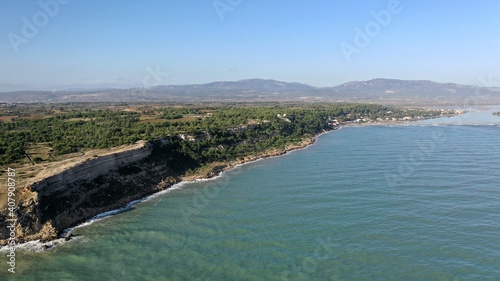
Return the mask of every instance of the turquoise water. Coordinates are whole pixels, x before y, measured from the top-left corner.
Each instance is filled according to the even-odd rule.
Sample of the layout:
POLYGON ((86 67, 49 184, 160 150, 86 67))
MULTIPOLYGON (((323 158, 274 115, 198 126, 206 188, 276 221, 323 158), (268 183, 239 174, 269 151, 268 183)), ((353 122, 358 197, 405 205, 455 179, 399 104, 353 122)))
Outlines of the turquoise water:
POLYGON ((500 125, 424 126, 345 128, 320 137, 315 145, 281 157, 263 160, 240 167, 215 180, 184 185, 177 189, 136 205, 133 209, 76 229, 77 239, 41 253, 18 250, 16 275, 0 273, 1 280, 115 280, 500 280, 500 174, 498 162, 500 154, 500 125))

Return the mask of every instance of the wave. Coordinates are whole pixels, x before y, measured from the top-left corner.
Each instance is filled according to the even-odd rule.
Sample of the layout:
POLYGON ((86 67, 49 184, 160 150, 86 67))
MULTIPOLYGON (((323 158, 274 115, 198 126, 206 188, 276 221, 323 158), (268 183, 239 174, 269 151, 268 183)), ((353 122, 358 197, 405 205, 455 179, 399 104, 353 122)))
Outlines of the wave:
MULTIPOLYGON (((20 249, 31 252, 42 252, 67 243, 74 240, 80 239, 83 236, 75 236, 68 239, 64 238, 60 238, 55 240, 53 240, 46 242, 42 242, 39 240, 30 241, 14 245, 16 250, 16 251, 20 249)), ((0 255, 6 254, 10 252, 10 245, 0 247, 0 255)))
MULTIPOLYGON (((140 203, 149 201, 176 190, 182 190, 183 186, 194 183, 213 181, 224 177, 226 173, 240 168, 245 165, 257 162, 265 159, 276 158, 297 151, 305 149, 311 145, 315 145, 315 142, 300 148, 285 151, 283 155, 278 155, 258 158, 254 160, 234 165, 231 169, 226 170, 219 172, 216 176, 208 178, 202 178, 189 181, 184 181, 177 183, 166 189, 137 200, 131 201, 124 207, 108 211, 101 213, 78 225, 68 228, 63 231, 63 237, 58 239, 47 242, 40 242, 39 240, 31 241, 16 245, 16 249, 24 249, 35 252, 42 252, 53 248, 53 247, 61 245, 84 236, 74 236, 68 239, 66 237, 76 229, 88 226, 94 223, 115 215, 129 211, 136 205, 140 203)), ((342 129, 340 126, 338 129, 321 133, 316 136, 316 139, 326 134, 342 129)), ((7 252, 10 250, 9 246, 0 247, 0 253, 7 252)))
POLYGON ((120 208, 101 213, 93 217, 85 222, 73 227, 64 230, 64 233, 68 233, 78 228, 85 227, 90 225, 101 220, 118 214, 126 212, 132 209, 136 205, 140 203, 146 202, 164 195, 177 190, 182 190, 183 186, 194 183, 210 181, 223 177, 224 170, 216 176, 209 178, 203 178, 190 181, 184 181, 177 183, 166 189, 155 193, 140 199, 129 202, 125 207, 120 208))
MULTIPOLYGON (((67 233, 71 232, 75 229, 87 226, 92 224, 105 218, 125 212, 130 210, 136 205, 143 202, 146 202, 176 190, 181 190, 186 185, 196 183, 212 181, 216 180, 225 176, 225 173, 232 171, 246 165, 270 158, 280 157, 283 155, 277 155, 275 156, 258 158, 254 160, 242 163, 236 165, 230 169, 222 171, 213 177, 207 178, 202 178, 189 181, 183 181, 175 184, 168 188, 164 190, 150 195, 146 197, 141 199, 135 200, 129 203, 124 207, 117 209, 104 212, 93 217, 85 222, 71 228, 64 230, 64 233, 67 233)), ((288 151, 285 154, 304 149, 308 147, 308 146, 301 148, 288 151)), ((329 131, 320 134, 316 137, 319 137, 333 131, 329 131)))
POLYGON ((71 228, 64 230, 64 233, 68 233, 73 231, 75 229, 87 226, 92 224, 105 218, 129 211, 137 204, 151 200, 165 194, 169 193, 173 191, 182 189, 182 186, 190 182, 181 182, 171 186, 171 187, 165 190, 161 191, 140 199, 129 202, 125 207, 120 208, 104 212, 97 215, 93 217, 85 222, 71 228))
POLYGON ((496 127, 500 126, 500 123, 475 123, 471 122, 473 123, 438 123, 422 124, 418 124, 418 126, 423 127, 427 127, 431 126, 436 127, 444 127, 463 126, 478 127, 485 126, 483 127, 498 126, 496 127))

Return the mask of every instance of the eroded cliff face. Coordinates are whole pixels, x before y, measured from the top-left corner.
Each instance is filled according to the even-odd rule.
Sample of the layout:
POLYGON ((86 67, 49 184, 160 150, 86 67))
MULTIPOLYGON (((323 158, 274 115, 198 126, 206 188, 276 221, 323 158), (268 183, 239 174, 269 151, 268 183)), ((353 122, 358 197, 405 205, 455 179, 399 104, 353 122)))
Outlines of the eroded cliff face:
POLYGON ((153 146, 147 142, 143 147, 127 151, 94 158, 86 161, 73 167, 39 181, 32 184, 30 189, 37 192, 41 192, 45 195, 48 195, 53 192, 56 192, 62 189, 66 189, 68 185, 81 180, 86 180, 94 178, 100 175, 105 174, 114 169, 133 163, 137 162, 149 156, 153 150, 153 146))
MULTIPOLYGON (((314 143, 314 137, 298 143, 289 145, 284 149, 274 149, 248 156, 233 162, 210 163, 202 168, 198 162, 188 155, 181 153, 178 146, 160 140, 135 149, 112 154, 89 160, 57 173, 53 173, 43 179, 28 185, 19 192, 23 200, 19 200, 15 211, 17 218, 15 231, 16 243, 20 243, 34 240, 49 241, 58 238, 66 229, 80 224, 101 213, 124 207, 132 201, 137 200, 166 189, 182 180, 193 180, 199 178, 209 178, 237 165, 263 158, 281 155, 288 151, 301 148, 314 143), (194 174, 186 172, 196 170, 194 174)), ((8 210, 0 210, 0 245, 7 245, 9 231, 5 231, 10 222, 6 221, 8 210)))
MULTIPOLYGON (((20 243, 33 240, 49 241, 55 239, 66 229, 81 223, 98 214, 125 206, 128 203, 165 189, 179 181, 178 172, 169 164, 172 159, 169 148, 162 144, 153 145, 149 143, 141 148, 100 157, 86 161, 80 164, 37 182, 30 184, 20 191, 24 200, 18 200, 15 212, 17 217, 16 228, 16 242, 20 243)), ((0 214, 0 245, 6 245, 9 231, 5 231, 10 223, 6 221, 7 215, 7 210, 2 210, 0 214)))

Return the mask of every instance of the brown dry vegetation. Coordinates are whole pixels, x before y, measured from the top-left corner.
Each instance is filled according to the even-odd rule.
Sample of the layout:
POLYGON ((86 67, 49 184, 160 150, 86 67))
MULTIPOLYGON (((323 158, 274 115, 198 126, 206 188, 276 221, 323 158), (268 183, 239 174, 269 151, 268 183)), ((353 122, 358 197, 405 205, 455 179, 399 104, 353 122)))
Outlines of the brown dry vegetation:
MULTIPOLYGON (((105 156, 110 154, 122 152, 139 148, 145 145, 145 141, 140 141, 133 145, 125 145, 113 148, 105 149, 96 149, 80 152, 55 156, 52 161, 45 161, 41 163, 31 164, 29 161, 25 160, 20 163, 13 164, 8 167, 16 170, 16 187, 19 191, 16 195, 17 200, 23 200, 33 195, 27 188, 30 184, 61 172, 69 168, 77 165, 96 156, 105 156)), ((49 154, 50 148, 43 144, 38 144, 30 147, 29 150, 32 157, 40 157, 45 160, 49 158, 49 154)), ((0 209, 6 208, 5 207, 7 195, 4 189, 0 189, 0 209)), ((0 175, 4 173, 6 171, 1 171, 0 175)))
POLYGON ((0 121, 5 122, 12 122, 12 119, 18 117, 16 116, 0 116, 0 121))

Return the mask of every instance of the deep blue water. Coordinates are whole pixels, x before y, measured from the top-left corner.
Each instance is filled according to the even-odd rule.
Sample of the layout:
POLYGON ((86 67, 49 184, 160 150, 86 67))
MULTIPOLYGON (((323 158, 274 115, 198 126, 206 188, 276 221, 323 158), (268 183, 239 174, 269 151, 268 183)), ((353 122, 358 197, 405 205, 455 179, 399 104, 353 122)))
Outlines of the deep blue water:
POLYGON ((15 276, 0 273, 0 278, 6 277, 10 280, 500 280, 500 140, 500 125, 461 125, 435 126, 427 121, 421 125, 386 127, 350 127, 324 135, 313 146, 286 155, 245 165, 214 180, 188 184, 135 206, 132 210, 75 229, 78 239, 42 253, 18 250, 18 271, 15 276))

